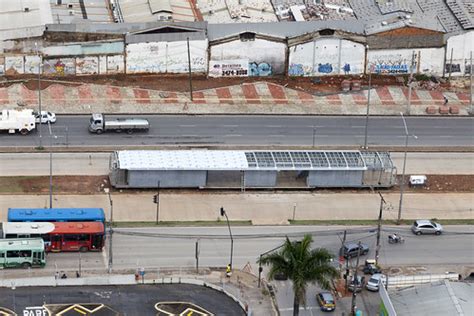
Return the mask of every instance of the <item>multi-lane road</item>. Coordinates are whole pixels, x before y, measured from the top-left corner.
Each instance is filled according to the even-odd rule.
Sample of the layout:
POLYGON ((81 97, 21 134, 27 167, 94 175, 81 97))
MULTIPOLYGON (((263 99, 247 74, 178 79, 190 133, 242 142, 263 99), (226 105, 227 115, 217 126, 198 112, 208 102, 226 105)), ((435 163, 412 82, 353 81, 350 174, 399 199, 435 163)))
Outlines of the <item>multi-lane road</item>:
MULTIPOLYGON (((318 146, 363 146, 365 137, 365 117, 297 116, 182 116, 149 115, 139 116, 149 119, 151 127, 149 132, 129 135, 122 133, 108 133, 100 135, 93 135, 88 133, 89 116, 58 116, 57 123, 52 126, 53 142, 54 146, 96 146, 104 148, 111 148, 121 146, 182 145, 233 146, 237 145, 250 146, 318 146)), ((434 147, 465 147, 474 145, 474 122, 472 118, 420 117, 406 117, 409 133, 416 136, 409 139, 409 147, 429 146, 434 147)), ((368 146, 390 146, 403 147, 405 143, 405 130, 401 117, 370 117, 368 128, 368 146)), ((27 136, 0 134, 0 147, 33 147, 39 145, 39 134, 37 131, 27 136)), ((42 125, 42 143, 44 147, 50 144, 49 128, 42 125)))
MULTIPOLYGON (((195 243, 199 242, 199 265, 204 266, 226 266, 230 259, 230 240, 226 227, 172 227, 168 228, 118 228, 113 236, 113 269, 125 269, 142 267, 149 268, 167 268, 186 267, 191 268, 195 266, 195 243)), ((472 226, 445 226, 446 233, 440 236, 414 236, 408 227, 386 227, 383 234, 380 261, 383 266, 427 265, 432 266, 472 265, 474 249, 474 232, 472 226), (393 245, 386 243, 387 234, 394 231, 401 233, 407 241, 402 245, 393 245)), ((313 234, 313 247, 325 247, 336 255, 341 244, 342 230, 348 229, 348 241, 361 241, 368 244, 371 250, 368 256, 373 258, 376 240, 376 228, 364 227, 304 226, 297 227, 267 226, 254 226, 250 227, 233 227, 234 243, 233 261, 234 267, 241 269, 248 263, 257 271, 256 261, 259 255, 282 244, 285 235, 298 239, 305 233, 313 234)), ((79 263, 80 256, 76 253, 49 254, 46 270, 76 270, 79 263)), ((108 249, 100 253, 88 253, 82 255, 82 269, 106 269, 108 259, 108 249)))

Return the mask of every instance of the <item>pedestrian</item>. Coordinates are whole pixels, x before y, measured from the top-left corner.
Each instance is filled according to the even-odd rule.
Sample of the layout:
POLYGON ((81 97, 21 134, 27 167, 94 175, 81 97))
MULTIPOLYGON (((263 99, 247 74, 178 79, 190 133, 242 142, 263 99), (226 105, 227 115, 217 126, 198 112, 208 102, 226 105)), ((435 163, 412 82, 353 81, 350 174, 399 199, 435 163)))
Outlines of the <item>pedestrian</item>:
POLYGON ((444 100, 444 105, 446 106, 448 103, 448 98, 445 96, 443 96, 444 100))
POLYGON ((232 275, 232 271, 231 266, 229 263, 226 268, 226 276, 229 277, 232 275))
POLYGON ((55 279, 57 280, 59 277, 59 273, 57 270, 55 273, 55 279))

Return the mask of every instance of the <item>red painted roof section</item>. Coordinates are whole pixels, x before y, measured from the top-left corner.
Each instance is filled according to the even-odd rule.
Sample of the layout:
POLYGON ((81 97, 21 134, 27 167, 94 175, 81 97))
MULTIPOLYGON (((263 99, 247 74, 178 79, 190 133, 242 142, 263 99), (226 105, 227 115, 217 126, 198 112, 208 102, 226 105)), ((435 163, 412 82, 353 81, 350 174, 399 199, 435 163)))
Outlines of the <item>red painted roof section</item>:
POLYGON ((86 233, 104 233, 104 227, 103 223, 99 222, 54 222, 55 227, 54 231, 49 234, 65 234, 86 233))

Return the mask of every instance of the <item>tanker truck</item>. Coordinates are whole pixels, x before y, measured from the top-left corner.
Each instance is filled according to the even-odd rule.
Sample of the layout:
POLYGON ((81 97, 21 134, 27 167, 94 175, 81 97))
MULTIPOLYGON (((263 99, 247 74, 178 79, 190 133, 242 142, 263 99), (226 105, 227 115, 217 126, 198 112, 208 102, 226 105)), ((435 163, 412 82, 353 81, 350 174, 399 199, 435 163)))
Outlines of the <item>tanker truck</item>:
POLYGON ((149 124, 148 120, 144 119, 128 118, 106 119, 103 114, 96 113, 91 116, 89 124, 89 132, 98 134, 102 134, 103 132, 110 131, 120 132, 124 131, 131 135, 135 131, 145 131, 145 132, 149 130, 149 124))

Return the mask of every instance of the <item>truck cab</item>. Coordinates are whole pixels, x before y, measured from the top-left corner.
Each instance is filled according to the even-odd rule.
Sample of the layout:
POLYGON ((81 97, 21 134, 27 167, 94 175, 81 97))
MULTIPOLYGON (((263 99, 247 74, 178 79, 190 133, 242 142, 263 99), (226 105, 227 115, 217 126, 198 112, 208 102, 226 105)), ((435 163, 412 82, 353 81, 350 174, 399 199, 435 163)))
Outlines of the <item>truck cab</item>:
POLYGON ((89 131, 94 133, 101 134, 104 130, 104 119, 103 115, 98 113, 93 113, 90 119, 89 131))

